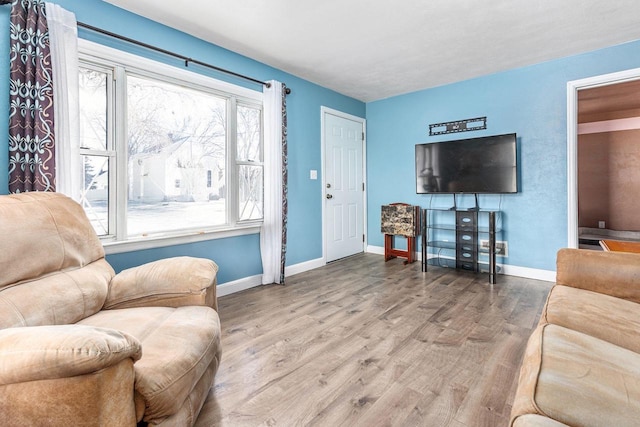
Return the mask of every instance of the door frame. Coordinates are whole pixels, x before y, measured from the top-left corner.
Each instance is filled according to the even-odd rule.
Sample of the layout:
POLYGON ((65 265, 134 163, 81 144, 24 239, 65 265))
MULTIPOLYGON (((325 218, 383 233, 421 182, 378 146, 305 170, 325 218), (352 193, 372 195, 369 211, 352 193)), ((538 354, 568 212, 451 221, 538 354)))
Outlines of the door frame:
POLYGON ((584 89, 592 88, 626 82, 640 79, 640 68, 633 69, 612 73, 567 82, 567 176, 568 230, 568 247, 573 248, 579 248, 578 223, 578 162, 577 158, 578 130, 578 91, 584 89))
POLYGON ((363 231, 364 235, 363 248, 364 253, 368 245, 367 220, 367 197, 368 187, 366 179, 367 175, 366 168, 366 139, 367 135, 366 128, 366 119, 336 110, 325 106, 321 106, 321 193, 322 219, 322 259, 324 264, 327 264, 327 242, 327 218, 325 205, 326 189, 325 159, 326 149, 325 120, 325 115, 331 115, 360 123, 362 126, 364 137, 362 141, 362 179, 364 184, 363 199, 363 231))

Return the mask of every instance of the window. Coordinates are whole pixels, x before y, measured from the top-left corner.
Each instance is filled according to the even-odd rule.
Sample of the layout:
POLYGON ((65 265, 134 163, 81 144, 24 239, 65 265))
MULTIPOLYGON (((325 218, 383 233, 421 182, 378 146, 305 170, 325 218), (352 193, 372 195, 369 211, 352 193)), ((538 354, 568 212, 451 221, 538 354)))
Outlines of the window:
POLYGON ((259 223, 263 216, 262 109, 261 93, 225 83, 188 71, 175 68, 83 41, 81 45, 80 68, 81 160, 84 167, 82 195, 82 204, 96 231, 105 241, 124 242, 149 238, 201 234, 245 228, 259 223))
POLYGON ((102 236, 107 235, 114 229, 113 219, 109 214, 111 209, 110 204, 109 190, 113 185, 109 170, 115 163, 115 151, 109 141, 108 115, 110 98, 108 95, 112 89, 112 72, 107 69, 86 66, 81 68, 79 74, 80 130, 82 172, 82 204, 97 234, 102 236))
POLYGON ((244 220, 253 220, 262 218, 263 175, 261 141, 262 131, 261 110, 253 107, 243 106, 237 106, 237 151, 236 156, 237 162, 239 193, 239 219, 244 220))

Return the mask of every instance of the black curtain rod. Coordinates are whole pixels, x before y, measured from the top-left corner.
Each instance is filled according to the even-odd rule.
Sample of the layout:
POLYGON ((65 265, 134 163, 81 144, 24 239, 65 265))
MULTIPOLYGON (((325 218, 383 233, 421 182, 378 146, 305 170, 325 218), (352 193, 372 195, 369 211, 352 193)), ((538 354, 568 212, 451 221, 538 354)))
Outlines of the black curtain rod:
MULTIPOLYGON (((270 87, 270 83, 266 82, 244 75, 219 67, 181 55, 152 45, 129 38, 91 25, 78 21, 77 26, 120 40, 162 53, 169 56, 183 60, 186 68, 191 63, 195 64, 226 74, 248 81, 268 87, 270 87)), ((12 0, 0 0, 0 5, 10 4, 12 0)), ((291 94, 291 89, 285 86, 285 94, 291 94)))
POLYGON ((152 45, 129 38, 94 26, 78 21, 77 24, 80 27, 109 36, 110 37, 125 41, 129 43, 135 44, 143 47, 152 50, 183 60, 186 68, 190 62, 199 65, 243 79, 259 84, 270 87, 270 83, 259 80, 228 70, 206 63, 157 47, 152 45))
MULTIPOLYGON (((77 26, 118 39, 152 50, 183 60, 186 68, 191 63, 195 64, 245 80, 268 87, 272 85, 268 82, 266 82, 219 67, 182 55, 142 42, 106 30, 78 21, 77 26)), ((291 94, 291 89, 285 86, 285 94, 291 94)))

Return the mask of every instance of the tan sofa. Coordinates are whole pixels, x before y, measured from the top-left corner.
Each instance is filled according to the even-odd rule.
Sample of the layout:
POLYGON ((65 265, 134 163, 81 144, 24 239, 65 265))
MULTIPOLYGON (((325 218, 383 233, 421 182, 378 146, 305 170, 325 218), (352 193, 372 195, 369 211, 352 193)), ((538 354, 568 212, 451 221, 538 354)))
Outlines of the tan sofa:
POLYGON ((529 340, 524 358, 511 416, 511 427, 545 426, 549 427, 572 426, 588 427, 603 426, 640 426, 640 255, 620 252, 602 252, 563 248, 557 255, 557 282, 550 292, 538 326, 529 340))
POLYGON ((53 193, 27 193, 22 195, 0 196, 0 424, 7 426, 134 426, 142 420, 150 425, 175 426, 193 426, 211 386, 220 361, 220 324, 216 309, 216 264, 209 260, 184 257, 162 260, 116 274, 104 258, 104 251, 81 206, 64 196, 53 193))

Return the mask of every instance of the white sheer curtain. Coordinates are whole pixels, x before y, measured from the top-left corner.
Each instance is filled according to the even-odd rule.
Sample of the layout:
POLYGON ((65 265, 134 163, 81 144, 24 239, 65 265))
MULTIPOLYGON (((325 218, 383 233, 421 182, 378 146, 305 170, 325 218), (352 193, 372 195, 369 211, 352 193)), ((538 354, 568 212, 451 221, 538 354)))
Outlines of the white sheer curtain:
POLYGON ((74 14, 55 4, 46 2, 46 13, 50 36, 50 44, 53 75, 55 127, 56 143, 56 190, 71 197, 76 201, 80 201, 81 178, 82 174, 79 152, 79 95, 78 72, 77 24, 74 14))
POLYGON ((264 107, 264 217, 260 237, 260 242, 263 271, 262 284, 280 283, 284 273, 282 269, 283 233, 283 154, 282 146, 283 134, 283 84, 276 81, 270 81, 270 88, 265 86, 263 102, 264 107))

